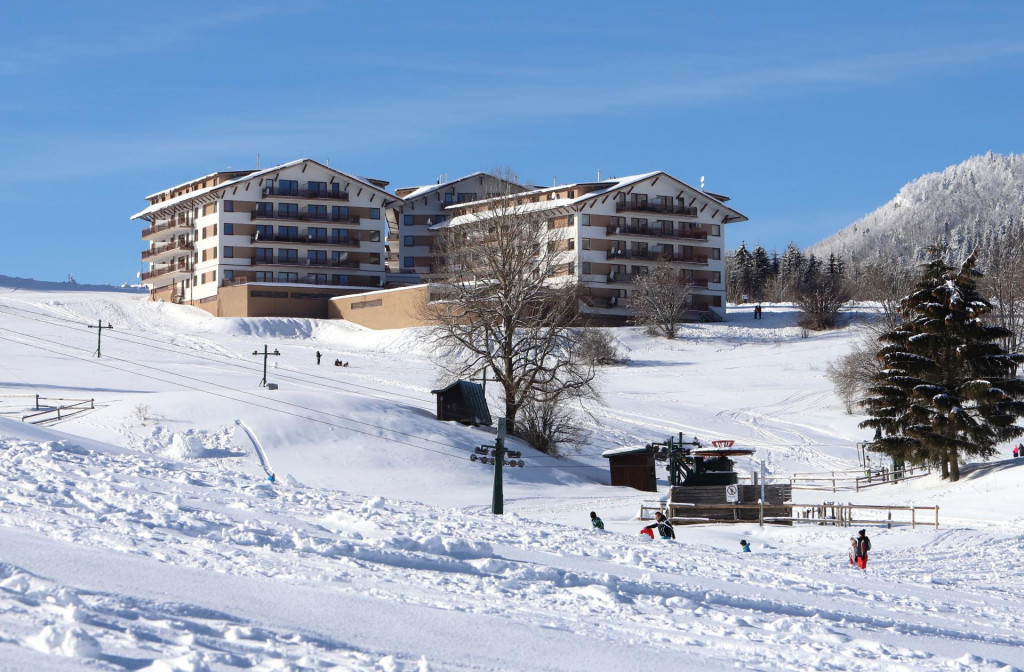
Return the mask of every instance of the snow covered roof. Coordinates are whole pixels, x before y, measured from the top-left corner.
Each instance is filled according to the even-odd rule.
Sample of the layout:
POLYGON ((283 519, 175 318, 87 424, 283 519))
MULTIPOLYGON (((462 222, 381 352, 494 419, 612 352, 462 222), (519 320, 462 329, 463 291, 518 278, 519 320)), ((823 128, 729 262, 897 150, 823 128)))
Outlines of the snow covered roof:
POLYGON ((367 179, 337 170, 309 158, 302 158, 253 172, 208 188, 197 190, 156 204, 152 204, 143 210, 131 216, 130 220, 140 219, 164 209, 170 208, 193 199, 199 199, 212 193, 292 167, 306 163, 313 163, 348 179, 359 183, 368 188, 383 194, 392 199, 399 201, 403 200, 367 179))
POLYGON ((416 187, 414 191, 402 197, 405 201, 410 201, 459 182, 479 176, 489 176, 489 174, 482 171, 478 171, 454 180, 434 184, 416 187))
POLYGON ((644 453, 651 452, 653 449, 649 446, 626 446, 621 448, 610 449, 602 452, 601 456, 607 458, 615 456, 639 453, 644 453))
MULTIPOLYGON (((572 190, 577 188, 599 186, 595 189, 574 197, 541 201, 514 206, 525 212, 572 207, 659 176, 673 180, 731 213, 731 221, 747 221, 746 216, 724 204, 716 195, 702 191, 662 171, 654 171, 648 173, 633 175, 596 182, 574 183, 542 188, 515 194, 516 198, 547 194, 556 191, 572 190)), ((430 230, 435 230, 477 221, 487 218, 487 212, 459 215, 446 222, 432 226, 430 230)), ((446 209, 450 210, 491 203, 508 197, 508 195, 475 201, 453 204, 446 209)))

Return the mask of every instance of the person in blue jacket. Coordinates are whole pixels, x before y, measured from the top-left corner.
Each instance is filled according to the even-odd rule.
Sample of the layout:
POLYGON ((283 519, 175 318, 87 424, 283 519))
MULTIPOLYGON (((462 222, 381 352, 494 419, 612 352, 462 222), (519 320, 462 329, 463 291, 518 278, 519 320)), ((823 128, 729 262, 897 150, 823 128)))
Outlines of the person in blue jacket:
POLYGON ((742 540, 740 541, 742 552, 746 553, 750 553, 751 549, 749 544, 746 540, 742 540))
POLYGON ((597 516, 596 512, 592 511, 591 510, 590 515, 593 527, 599 529, 604 529, 604 524, 600 517, 597 516))

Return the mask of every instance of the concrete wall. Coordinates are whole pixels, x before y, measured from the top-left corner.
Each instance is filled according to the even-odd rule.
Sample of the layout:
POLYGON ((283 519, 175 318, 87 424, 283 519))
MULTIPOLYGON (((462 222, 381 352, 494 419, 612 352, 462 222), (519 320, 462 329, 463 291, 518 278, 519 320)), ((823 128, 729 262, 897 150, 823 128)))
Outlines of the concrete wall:
POLYGON ((415 285, 417 286, 370 292, 335 298, 328 302, 327 317, 334 319, 343 319, 373 329, 390 329, 423 326, 429 325, 418 315, 426 302, 427 292, 427 285, 415 285))

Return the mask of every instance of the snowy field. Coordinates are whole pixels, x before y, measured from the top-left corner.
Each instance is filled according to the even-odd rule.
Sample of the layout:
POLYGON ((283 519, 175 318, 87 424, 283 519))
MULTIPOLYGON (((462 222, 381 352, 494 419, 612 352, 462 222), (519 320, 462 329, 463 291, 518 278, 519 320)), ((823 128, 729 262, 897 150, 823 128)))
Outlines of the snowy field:
POLYGON ((467 459, 475 446, 493 441, 493 431, 436 422, 431 390, 440 382, 419 330, 372 332, 341 322, 289 319, 217 319, 190 307, 151 303, 136 294, 0 289, 0 670, 620 670, 1015 670, 1024 668, 1024 582, 1019 567, 1024 547, 1024 464, 1003 445, 1000 457, 949 486, 933 477, 856 492, 796 492, 798 501, 941 506, 941 527, 869 527, 874 549, 867 573, 849 569, 846 554, 851 528, 694 525, 677 530, 677 542, 644 542, 636 512, 653 494, 609 486, 605 449, 664 439, 675 433, 754 448, 774 476, 856 468, 859 417, 846 415, 823 375, 826 363, 846 350, 868 312, 857 312, 844 330, 803 336, 790 306, 769 306, 759 322, 745 306, 731 311, 728 323, 688 326, 677 342, 652 339, 633 329, 614 330, 629 364, 603 370, 590 443, 580 454, 557 460, 522 448, 527 467, 505 470, 505 517, 489 515, 492 471, 467 459), (45 427, 23 423, 37 396, 95 400, 96 409, 45 427), (282 354, 271 358, 268 378, 279 390, 260 389, 263 345, 282 354), (102 358, 94 357, 99 319, 114 326, 102 334, 102 358), (609 529, 589 530, 588 511, 598 510, 609 529), (240 420, 259 438, 262 455, 239 427, 240 420), (752 541, 753 554, 738 554, 740 537, 752 541))

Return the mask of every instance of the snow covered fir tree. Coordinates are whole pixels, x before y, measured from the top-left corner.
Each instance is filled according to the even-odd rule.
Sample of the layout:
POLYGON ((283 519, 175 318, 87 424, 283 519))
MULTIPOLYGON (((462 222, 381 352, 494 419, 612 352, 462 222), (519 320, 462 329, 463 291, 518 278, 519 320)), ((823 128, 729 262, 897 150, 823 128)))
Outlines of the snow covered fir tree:
POLYGON ((894 461, 936 465, 951 482, 959 479, 961 459, 993 457, 996 445, 1023 435, 1024 429, 1015 424, 1016 419, 1024 415, 1024 381, 1014 375, 1024 355, 1005 352, 998 340, 1008 337, 1006 328, 985 323, 992 313, 992 304, 978 291, 978 253, 974 252, 957 269, 945 263, 946 247, 934 246, 915 290, 903 300, 903 321, 880 337, 883 344, 877 355, 883 366, 875 376, 867 398, 861 402, 871 417, 861 423, 861 427, 878 429, 882 435, 872 443, 872 449, 892 457, 894 461))

